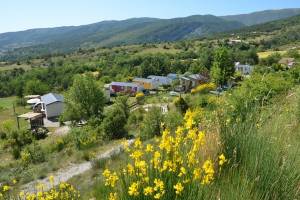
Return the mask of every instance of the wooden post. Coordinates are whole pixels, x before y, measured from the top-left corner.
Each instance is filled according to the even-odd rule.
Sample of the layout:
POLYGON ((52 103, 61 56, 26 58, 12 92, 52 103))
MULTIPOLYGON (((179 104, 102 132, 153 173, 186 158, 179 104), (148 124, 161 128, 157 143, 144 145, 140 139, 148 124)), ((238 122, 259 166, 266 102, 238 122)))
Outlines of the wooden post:
POLYGON ((19 118, 17 116, 17 122, 18 130, 20 130, 19 118))

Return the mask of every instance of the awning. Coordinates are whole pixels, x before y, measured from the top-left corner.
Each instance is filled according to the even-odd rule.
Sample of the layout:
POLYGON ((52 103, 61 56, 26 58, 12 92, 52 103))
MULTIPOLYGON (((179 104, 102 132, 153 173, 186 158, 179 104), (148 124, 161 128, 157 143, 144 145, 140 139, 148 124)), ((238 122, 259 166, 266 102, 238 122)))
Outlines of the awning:
POLYGON ((33 98, 35 99, 29 99, 27 102, 27 104, 36 104, 41 102, 41 100, 37 98, 33 98))

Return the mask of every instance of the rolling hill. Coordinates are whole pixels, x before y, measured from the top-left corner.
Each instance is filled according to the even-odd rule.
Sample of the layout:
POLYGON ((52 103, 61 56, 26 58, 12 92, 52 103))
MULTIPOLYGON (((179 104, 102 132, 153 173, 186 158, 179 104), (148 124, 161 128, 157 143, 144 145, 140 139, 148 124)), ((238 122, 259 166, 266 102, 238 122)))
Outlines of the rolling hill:
POLYGON ((207 36, 216 33, 226 32, 243 28, 245 26, 284 18, 295 15, 300 13, 300 9, 285 9, 281 10, 271 10, 241 15, 217 17, 212 15, 198 15, 180 18, 168 19, 146 18, 136 18, 119 21, 105 21, 88 25, 76 26, 70 26, 53 28, 33 29, 24 31, 7 33, 0 34, 0 60, 13 60, 21 58, 57 53, 66 53, 81 48, 86 48, 106 46, 107 47, 120 45, 175 41, 179 40, 207 36))
POLYGON ((250 13, 248 14, 233 15, 225 16, 220 17, 227 20, 236 21, 242 23, 247 26, 250 26, 264 23, 277 20, 291 17, 296 15, 300 15, 300 8, 295 8, 293 9, 288 9, 272 10, 268 10, 250 13))
POLYGON ((72 45, 77 47, 83 45, 91 43, 96 43, 102 46, 108 46, 131 43, 157 42, 162 41, 173 41, 194 36, 201 36, 212 33, 235 29, 242 27, 243 26, 240 22, 227 21, 211 15, 197 15, 184 18, 166 19, 140 18, 131 19, 120 21, 105 21, 93 24, 80 26, 62 27, 54 28, 34 29, 25 31, 0 34, 0 49, 4 50, 21 47, 52 43, 60 43, 64 45, 68 43, 72 43, 72 45))

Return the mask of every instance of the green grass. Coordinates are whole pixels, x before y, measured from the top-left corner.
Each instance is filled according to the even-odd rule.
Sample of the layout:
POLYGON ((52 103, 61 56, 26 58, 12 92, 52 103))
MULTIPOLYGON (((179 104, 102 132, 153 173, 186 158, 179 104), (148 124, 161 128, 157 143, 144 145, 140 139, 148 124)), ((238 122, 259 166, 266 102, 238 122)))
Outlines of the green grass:
MULTIPOLYGON (((300 97, 290 97, 289 95, 283 94, 272 100, 273 104, 262 108, 257 108, 253 107, 248 109, 247 114, 247 119, 242 122, 235 122, 224 128, 221 135, 225 147, 226 153, 231 159, 231 166, 223 172, 224 177, 219 181, 222 183, 227 180, 227 185, 233 182, 236 176, 244 179, 244 185, 240 185, 238 191, 242 192, 238 198, 243 200, 247 193, 254 196, 246 199, 296 199, 297 195, 297 190, 300 179, 300 168, 298 154, 299 135, 300 131, 298 123, 296 122, 297 118, 293 109, 300 97)), ((225 187, 221 186, 220 190, 225 192, 226 196, 221 199, 230 199, 230 193, 226 192, 228 186, 225 187)), ((233 187, 230 191, 234 191, 233 187)))
POLYGON ((13 96, 12 97, 0 98, 0 107, 3 107, 1 108, 6 109, 13 108, 13 104, 15 104, 15 102, 17 98, 18 97, 13 96))
POLYGON ((31 66, 26 64, 19 65, 15 64, 10 64, 12 65, 8 65, 0 66, 0 71, 4 71, 9 70, 18 69, 22 68, 22 69, 26 70, 26 71, 31 69, 31 66))

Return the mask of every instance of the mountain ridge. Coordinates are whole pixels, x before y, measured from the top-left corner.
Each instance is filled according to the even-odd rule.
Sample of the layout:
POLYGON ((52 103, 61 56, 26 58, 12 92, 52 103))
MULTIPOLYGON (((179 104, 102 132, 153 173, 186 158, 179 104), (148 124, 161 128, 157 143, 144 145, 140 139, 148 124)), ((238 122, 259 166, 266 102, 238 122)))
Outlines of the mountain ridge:
POLYGON ((181 17, 169 19, 149 18, 134 18, 123 20, 108 20, 90 24, 77 26, 67 26, 48 28, 29 29, 24 31, 4 33, 0 34, 0 58, 3 59, 20 56, 35 55, 43 55, 57 53, 66 53, 80 48, 103 47, 132 44, 150 43, 175 41, 212 35, 213 34, 237 30, 248 26, 244 24, 255 23, 261 23, 270 20, 279 19, 283 19, 300 13, 300 9, 296 8, 294 9, 268 10, 246 14, 226 16, 220 17, 212 15, 194 15, 186 17, 181 17), (249 19, 245 22, 245 18, 249 19), (256 18, 260 18, 258 22, 256 18))

